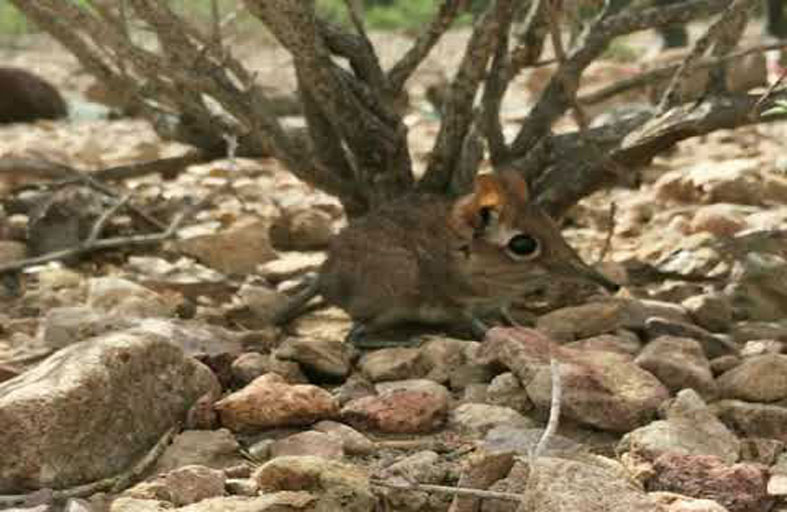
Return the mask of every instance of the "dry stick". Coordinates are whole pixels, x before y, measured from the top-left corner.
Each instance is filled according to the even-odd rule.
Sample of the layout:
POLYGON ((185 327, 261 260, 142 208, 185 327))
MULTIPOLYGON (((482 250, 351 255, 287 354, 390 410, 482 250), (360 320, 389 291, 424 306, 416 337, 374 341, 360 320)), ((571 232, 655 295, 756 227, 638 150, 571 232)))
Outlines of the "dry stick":
POLYGON ((113 205, 104 212, 101 215, 94 224, 88 237, 83 243, 88 246, 94 244, 102 233, 105 226, 109 219, 122 207, 129 201, 132 195, 131 193, 128 193, 121 198, 113 205))
POLYGON ((393 483, 378 479, 371 479, 370 483, 375 486, 383 487, 401 490, 434 492, 448 495, 471 496, 483 499, 498 499, 502 500, 520 502, 524 498, 521 494, 457 487, 429 484, 425 484, 414 482, 405 484, 393 483))
POLYGON ((596 262, 597 264, 603 262, 605 258, 611 247, 612 238, 615 230, 615 217, 617 209, 617 204, 613 201, 610 205, 608 216, 608 224, 609 222, 607 233, 604 244, 596 262))
POLYGON ((752 108, 752 116, 756 118, 759 114, 760 108, 765 101, 773 94, 776 89, 784 80, 787 75, 787 68, 783 68, 778 78, 774 81, 757 101, 752 108))
POLYGON ((430 52, 456 18, 465 0, 444 0, 427 28, 423 31, 401 59, 393 65, 387 74, 391 89, 394 94, 398 93, 403 88, 405 83, 430 52))
POLYGON ((91 244, 83 243, 77 246, 44 254, 39 256, 10 262, 6 264, 0 265, 0 273, 26 268, 32 266, 61 260, 100 250, 117 248, 138 245, 148 245, 162 242, 174 237, 177 231, 186 219, 192 216, 214 197, 225 190, 226 186, 215 189, 199 202, 176 215, 164 232, 151 234, 126 236, 94 240, 91 244))
POLYGON ((560 371, 560 364, 552 350, 552 345, 550 342, 549 348, 551 384, 551 396, 549 418, 546 426, 538 442, 529 455, 530 465, 533 466, 533 462, 541 455, 556 432, 559 424, 561 409, 562 387, 562 383, 560 371))
MULTIPOLYGON (((95 177, 100 171, 91 174, 80 171, 66 165, 41 159, 17 158, 8 158, 0 160, 0 174, 6 173, 11 174, 22 172, 26 174, 35 174, 43 178, 58 179, 56 185, 65 185, 71 183, 82 183, 110 197, 117 198, 118 193, 97 181, 95 177)), ((144 221, 159 229, 164 229, 164 225, 159 220, 142 210, 132 205, 127 205, 130 211, 144 221)), ((159 161, 149 162, 154 164, 159 161)))
MULTIPOLYGON (((175 426, 166 431, 148 453, 129 470, 118 475, 86 484, 64 489, 53 490, 51 497, 54 502, 73 498, 85 497, 100 492, 108 491, 113 493, 117 493, 127 488, 150 468, 166 449, 181 427, 175 426)), ((25 504, 30 495, 0 495, 0 506, 5 507, 21 505, 25 504)))
MULTIPOLYGON (((680 68, 681 63, 677 63, 642 72, 630 78, 621 80, 592 92, 579 96, 579 103, 583 105, 592 105, 606 100, 629 90, 646 86, 656 80, 667 78, 680 68)), ((751 54, 787 48, 787 41, 778 43, 759 45, 720 57, 700 61, 695 63, 694 69, 705 69, 751 54)))
POLYGON ((695 64, 712 44, 726 31, 727 27, 751 0, 733 0, 722 13, 718 20, 711 24, 706 31, 695 43, 672 78, 658 105, 657 114, 663 113, 680 101, 680 86, 689 76, 695 67, 695 64))

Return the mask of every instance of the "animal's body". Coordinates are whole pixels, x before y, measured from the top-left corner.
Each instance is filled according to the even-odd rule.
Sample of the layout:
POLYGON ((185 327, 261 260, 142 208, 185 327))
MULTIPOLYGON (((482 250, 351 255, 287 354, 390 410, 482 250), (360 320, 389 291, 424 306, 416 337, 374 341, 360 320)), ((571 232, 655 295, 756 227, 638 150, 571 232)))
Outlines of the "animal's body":
POLYGON ((56 88, 44 79, 24 69, 8 67, 0 67, 0 123, 11 123, 30 122, 45 119, 59 119, 67 116, 68 112, 67 106, 63 98, 56 88))
POLYGON ((313 287, 301 297, 300 304, 318 292, 328 302, 345 310, 356 324, 354 331, 368 333, 407 323, 478 325, 478 318, 491 311, 505 310, 513 300, 554 280, 573 280, 592 281, 611 289, 616 286, 583 262, 563 238, 555 224, 541 209, 530 201, 524 180, 512 171, 478 176, 475 189, 471 194, 455 200, 439 196, 414 194, 381 206, 365 217, 355 220, 334 239, 325 262, 313 287))

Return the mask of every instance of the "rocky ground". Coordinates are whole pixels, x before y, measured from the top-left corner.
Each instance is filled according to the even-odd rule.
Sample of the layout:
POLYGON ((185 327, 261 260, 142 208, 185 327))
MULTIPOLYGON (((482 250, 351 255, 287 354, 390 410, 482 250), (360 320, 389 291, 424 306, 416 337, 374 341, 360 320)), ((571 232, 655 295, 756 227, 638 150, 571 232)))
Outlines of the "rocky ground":
MULTIPOLYGON (((588 261, 596 261, 612 233, 601 268, 627 286, 617 296, 592 298, 536 315, 530 328, 495 328, 482 343, 428 334, 412 346, 361 353, 341 343, 350 323, 340 311, 326 308, 304 316, 287 329, 273 328, 269 318, 304 273, 317 269, 331 235, 345 222, 337 202, 293 178, 274 161, 227 160, 191 167, 171 181, 151 176, 127 182, 135 204, 165 218, 185 208, 184 201, 217 192, 208 209, 201 210, 177 239, 152 248, 123 248, 69 263, 35 266, 5 283, 0 327, 0 506, 36 511, 64 508, 69 511, 442 511, 787 511, 787 250, 787 162, 784 157, 787 123, 722 131, 685 142, 641 172, 641 187, 602 192, 585 200, 569 214, 565 235, 588 261), (562 385, 560 428, 542 453, 532 455, 546 423, 552 395, 550 353, 559 365, 562 385), (453 495, 445 489, 454 487, 484 489, 498 494, 453 495), (631 262, 645 262, 662 272, 646 280, 631 262)), ((88 170, 184 153, 186 147, 160 141, 143 121, 98 119, 105 109, 83 99, 91 81, 70 57, 45 40, 30 40, 24 50, 4 53, 6 63, 34 68, 68 93, 76 120, 0 127, 0 155, 45 158, 88 170)), ((422 161, 439 121, 423 98, 425 87, 454 61, 460 33, 451 36, 412 85, 409 124, 415 160, 422 161)), ((5 176, 0 265, 25 255, 24 234, 31 217, 9 210, 27 176, 5 176)), ((286 54, 247 43, 237 53, 278 86, 288 85, 286 54)), ((635 71, 640 64, 607 61, 590 69, 588 88, 635 71)), ((503 114, 510 128, 525 111, 529 91, 540 77, 525 75, 503 114)), ((117 215, 106 229, 122 236, 137 225, 131 215, 117 215)), ((388 35, 386 48, 395 53, 397 39, 388 35)), ((635 54, 648 40, 631 39, 635 54)))

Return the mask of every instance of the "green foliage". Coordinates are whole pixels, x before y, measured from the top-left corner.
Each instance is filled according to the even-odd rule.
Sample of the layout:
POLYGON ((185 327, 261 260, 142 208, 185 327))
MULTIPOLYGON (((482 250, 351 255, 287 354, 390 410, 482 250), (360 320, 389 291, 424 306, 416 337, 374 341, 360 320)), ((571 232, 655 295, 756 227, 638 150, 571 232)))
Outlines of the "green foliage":
POLYGON ((775 106, 764 112, 762 115, 769 115, 780 114, 782 115, 787 114, 787 100, 775 100, 775 106))
MULTIPOLYGON (((366 0, 365 20, 369 28, 384 30, 419 28, 428 23, 437 8, 438 3, 434 0, 401 0, 388 3, 366 0)), ((348 20, 347 12, 344 0, 317 0, 317 8, 319 13, 331 21, 346 24, 348 20)))

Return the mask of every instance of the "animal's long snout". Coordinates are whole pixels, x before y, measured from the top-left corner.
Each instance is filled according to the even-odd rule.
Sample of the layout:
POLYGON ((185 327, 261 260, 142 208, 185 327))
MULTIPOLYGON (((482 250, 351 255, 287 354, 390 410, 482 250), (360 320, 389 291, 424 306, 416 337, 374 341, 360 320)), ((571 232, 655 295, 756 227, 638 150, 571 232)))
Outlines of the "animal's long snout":
POLYGON ((595 283, 601 286, 612 293, 617 292, 621 287, 619 284, 614 282, 592 267, 578 259, 569 263, 569 269, 566 269, 568 274, 571 274, 578 279, 595 283))

